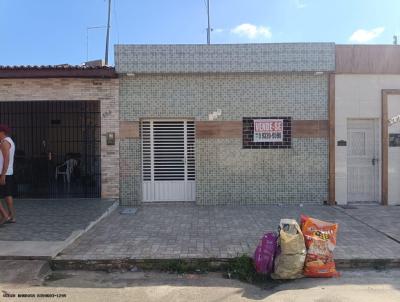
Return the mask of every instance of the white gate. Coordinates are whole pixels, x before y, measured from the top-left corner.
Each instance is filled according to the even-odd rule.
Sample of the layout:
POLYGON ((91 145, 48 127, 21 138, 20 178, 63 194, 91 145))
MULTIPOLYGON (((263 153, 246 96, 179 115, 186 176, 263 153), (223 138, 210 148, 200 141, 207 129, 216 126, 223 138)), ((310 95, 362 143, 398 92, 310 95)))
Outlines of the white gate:
POLYGON ((377 153, 378 149, 376 145, 376 137, 375 120, 348 120, 348 141, 347 164, 348 176, 347 174, 348 184, 348 202, 373 202, 378 201, 378 160, 377 153))
POLYGON ((141 124, 142 148, 142 157, 143 201, 149 202, 154 201, 195 201, 195 128, 194 121, 190 120, 144 120, 141 124))

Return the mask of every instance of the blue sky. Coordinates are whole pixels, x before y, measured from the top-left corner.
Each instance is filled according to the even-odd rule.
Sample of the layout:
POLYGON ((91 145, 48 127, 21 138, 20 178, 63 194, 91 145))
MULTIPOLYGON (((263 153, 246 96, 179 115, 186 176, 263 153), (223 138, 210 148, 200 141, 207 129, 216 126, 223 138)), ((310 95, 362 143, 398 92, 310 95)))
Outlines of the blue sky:
MULTIPOLYGON (((307 41, 327 41, 339 43, 388 44, 392 43, 394 34, 400 34, 400 0, 211 0, 212 43, 300 42, 307 41)), ((0 0, 0 65, 43 64, 79 64, 85 61, 104 57, 105 29, 86 29, 90 27, 106 25, 107 0, 0 0), (89 44, 87 49, 87 31, 89 44)), ((112 15, 111 44, 160 44, 204 43, 206 39, 206 15, 205 0, 113 0, 112 15)), ((109 58, 113 64, 113 50, 109 58)))

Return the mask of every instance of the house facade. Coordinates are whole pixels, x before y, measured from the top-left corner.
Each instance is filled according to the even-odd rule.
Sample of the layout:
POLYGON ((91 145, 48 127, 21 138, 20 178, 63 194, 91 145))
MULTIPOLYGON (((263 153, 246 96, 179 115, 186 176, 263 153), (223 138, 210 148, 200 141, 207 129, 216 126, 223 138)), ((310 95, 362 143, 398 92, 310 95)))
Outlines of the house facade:
POLYGON ((144 202, 194 201, 199 205, 238 204, 299 203, 328 201, 329 165, 329 79, 335 68, 335 46, 331 43, 297 43, 293 44, 208 45, 116 45, 115 50, 115 61, 119 82, 120 138, 120 199, 122 205, 135 205, 144 202))
POLYGON ((105 67, 93 67, 62 65, 64 66, 0 66, 0 122, 10 126, 16 145, 14 172, 17 182, 16 195, 21 198, 108 198, 119 199, 119 115, 118 80, 113 68, 105 67))
POLYGON ((336 73, 332 91, 334 91, 334 113, 331 117, 335 140, 331 142, 332 160, 335 164, 334 188, 335 194, 334 198, 338 204, 359 203, 379 203, 385 205, 400 204, 400 104, 400 48, 396 45, 336 45, 336 73))

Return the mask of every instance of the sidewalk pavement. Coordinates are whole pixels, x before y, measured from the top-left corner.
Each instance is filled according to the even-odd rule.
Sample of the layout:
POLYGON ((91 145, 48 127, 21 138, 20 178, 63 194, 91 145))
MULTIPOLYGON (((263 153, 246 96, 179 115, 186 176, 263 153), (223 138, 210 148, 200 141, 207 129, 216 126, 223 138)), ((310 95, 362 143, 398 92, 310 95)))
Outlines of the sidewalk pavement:
POLYGON ((113 210, 117 205, 111 200, 89 199, 15 199, 15 205, 17 216, 17 223, 13 224, 7 224, 0 226, 0 259, 15 259, 28 258, 41 259, 53 257, 101 219, 113 210))
POLYGON ((387 207, 383 206, 372 206, 355 206, 355 208, 351 207, 345 209, 345 212, 355 218, 369 225, 375 229, 383 233, 397 241, 400 242, 400 206, 391 206, 387 207))
POLYGON ((355 259, 359 261, 387 261, 400 263, 400 244, 389 237, 400 238, 399 207, 359 206, 353 210, 319 205, 300 205, 230 206, 197 206, 193 204, 163 204, 161 205, 147 205, 140 207, 135 215, 120 214, 120 210, 115 211, 59 254, 53 262, 63 263, 99 261, 158 259, 225 259, 235 257, 243 254, 252 255, 260 237, 266 232, 276 230, 281 218, 299 218, 302 213, 320 219, 339 223, 338 244, 334 255, 338 262, 348 262, 355 259))

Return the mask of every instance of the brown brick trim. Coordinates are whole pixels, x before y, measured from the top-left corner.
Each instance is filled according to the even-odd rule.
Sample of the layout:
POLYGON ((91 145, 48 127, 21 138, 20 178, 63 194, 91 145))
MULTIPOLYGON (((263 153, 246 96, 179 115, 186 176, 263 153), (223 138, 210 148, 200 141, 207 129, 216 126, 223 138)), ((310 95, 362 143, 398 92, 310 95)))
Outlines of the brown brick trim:
POLYGON ((336 166, 335 157, 336 140, 335 133, 335 74, 330 74, 329 77, 328 89, 329 93, 328 106, 328 111, 329 119, 328 123, 329 143, 329 167, 328 190, 328 205, 336 205, 335 184, 335 179, 336 175, 335 166, 336 166))
POLYGON ((196 121, 196 137, 199 138, 242 138, 242 121, 196 121))
POLYGON ((139 138, 140 136, 140 129, 139 122, 137 121, 121 121, 120 124, 120 138, 122 139, 135 138, 139 138))
POLYGON ((324 120, 294 120, 292 123, 292 133, 293 137, 300 138, 313 138, 328 137, 328 121, 324 120))
POLYGON ((396 45, 336 45, 336 74, 399 74, 400 70, 400 63, 399 59, 400 53, 400 46, 396 45))
POLYGON ((382 163, 381 170, 382 168, 381 189, 381 205, 388 205, 388 177, 389 179, 388 170, 388 163, 389 165, 388 158, 389 144, 388 125, 389 121, 388 110, 388 95, 400 95, 400 90, 396 89, 382 89, 382 107, 381 128, 382 132, 381 134, 382 140, 381 145, 382 151, 381 149, 382 155, 382 163))
MULTIPOLYGON (((196 121, 196 137, 200 139, 203 138, 242 138, 242 121, 196 121)), ((328 120, 292 120, 292 138, 328 138, 328 120)))

